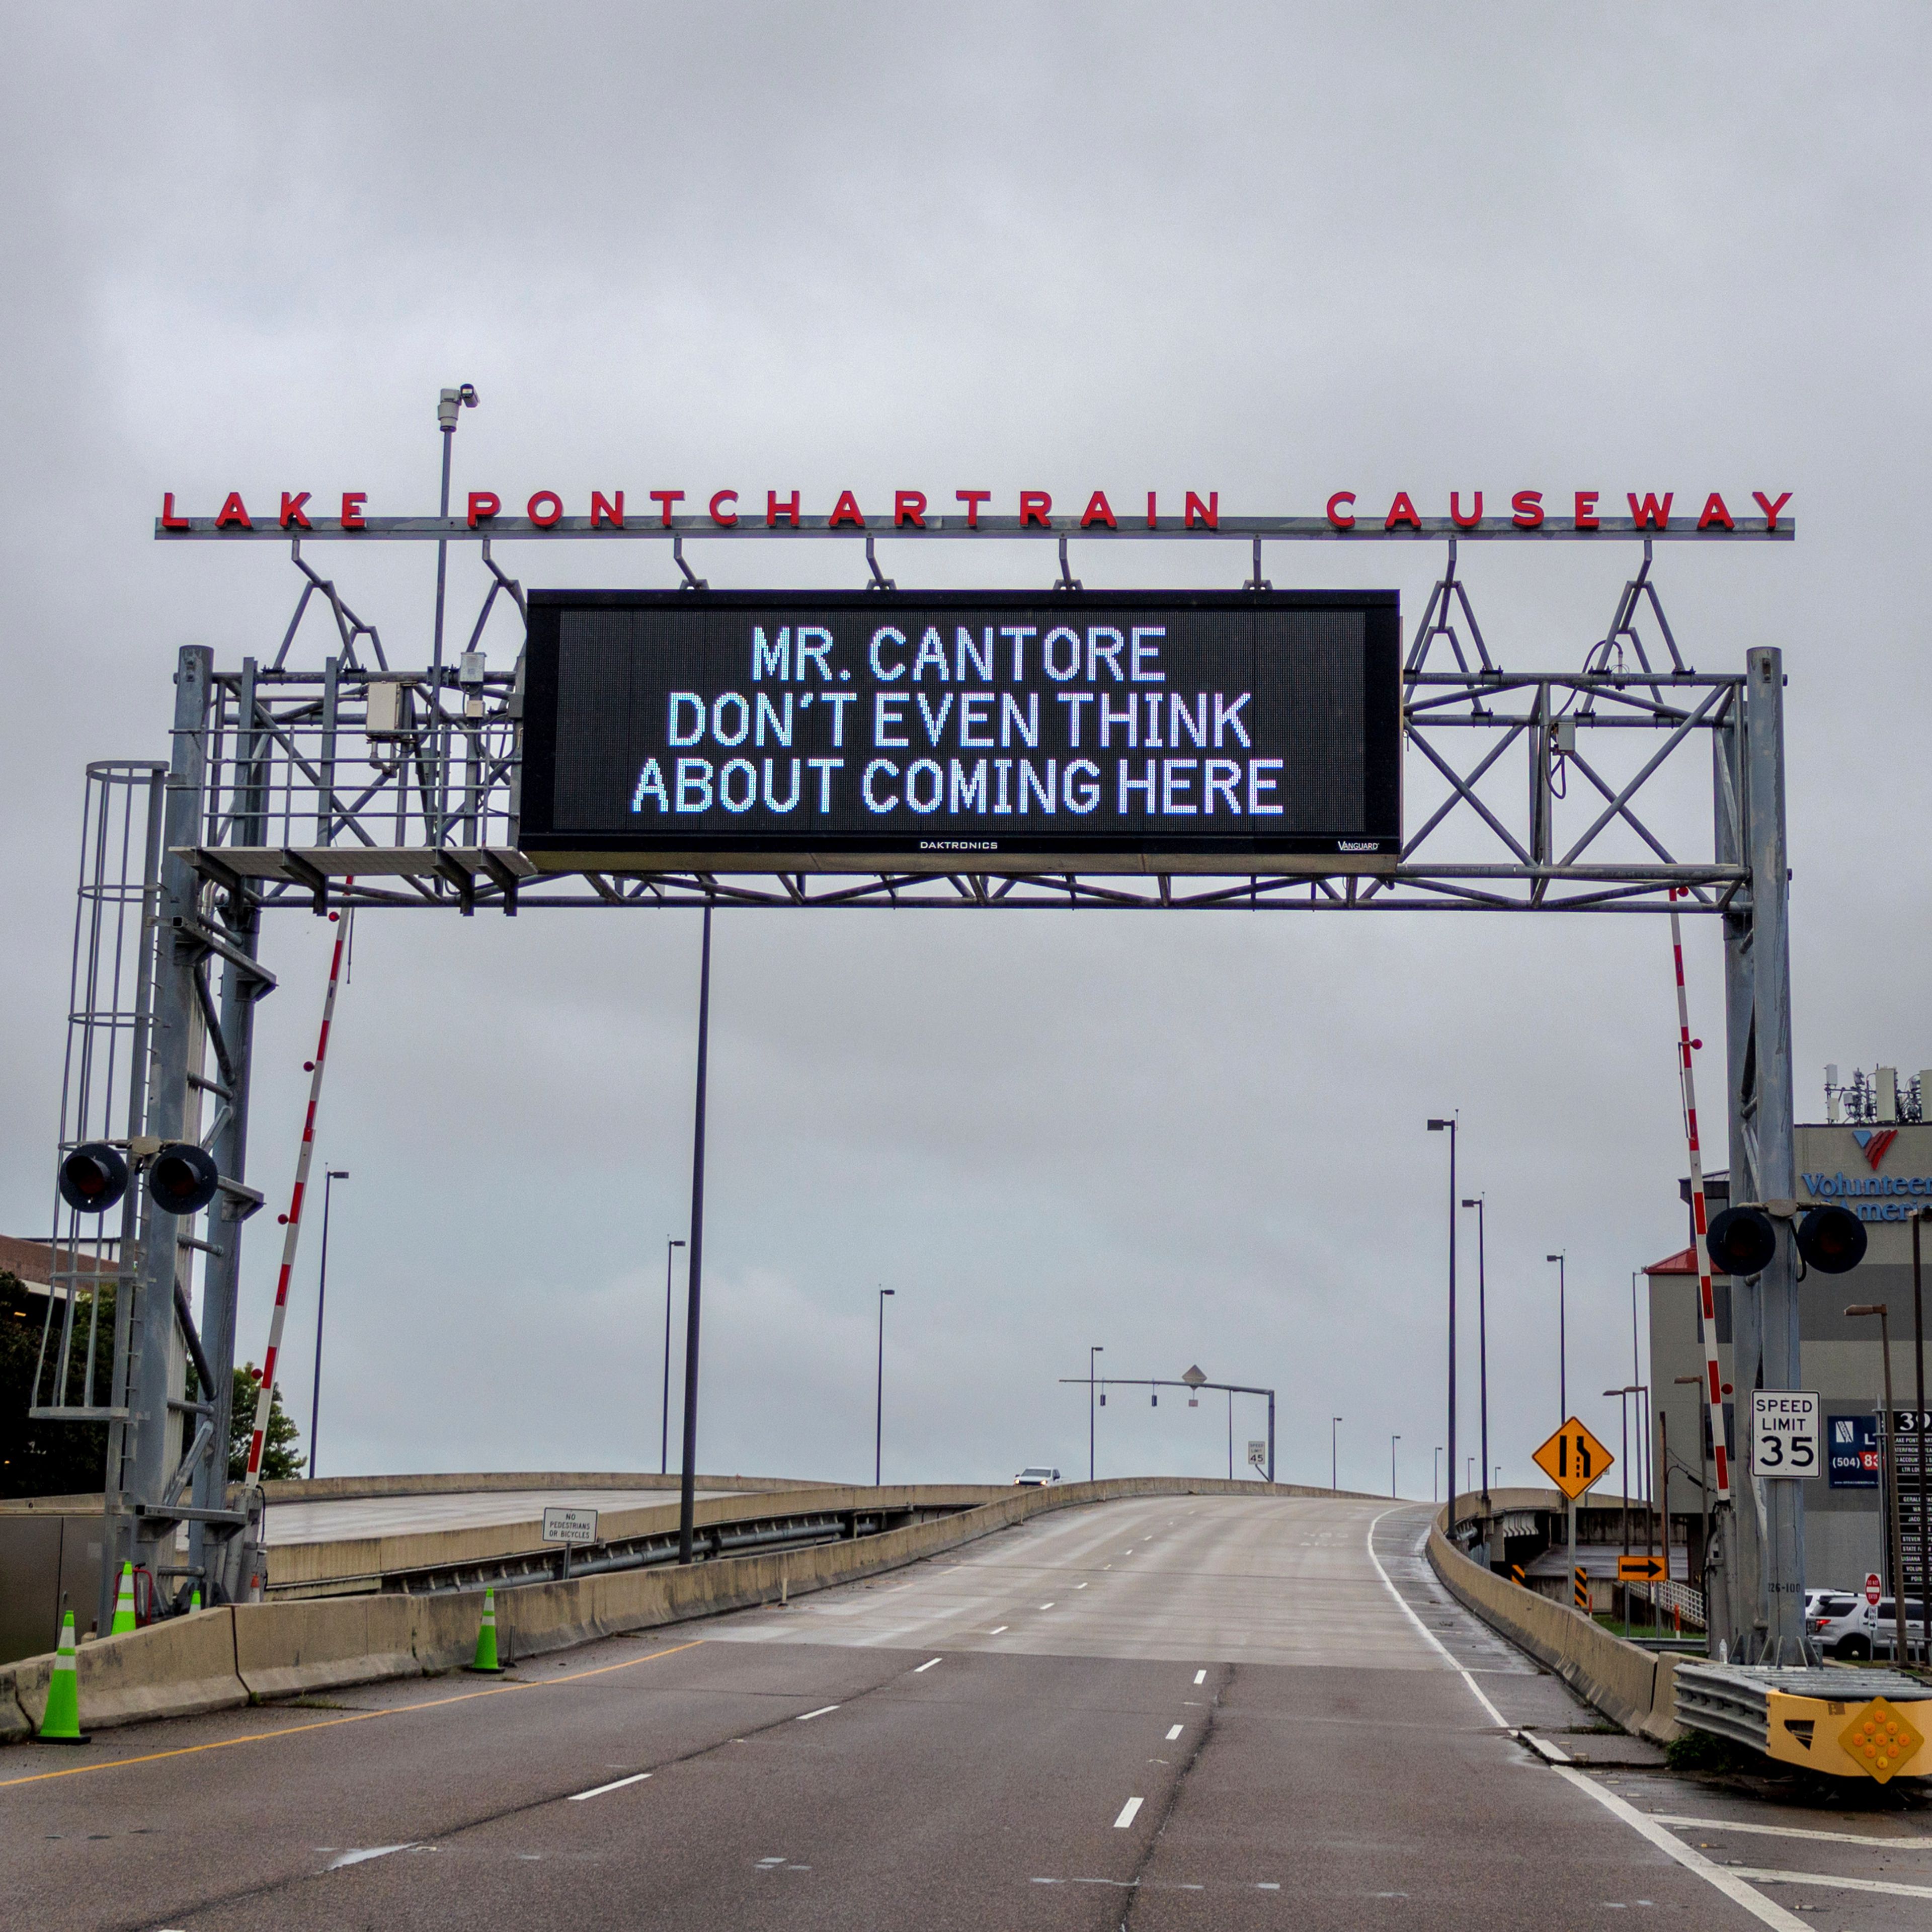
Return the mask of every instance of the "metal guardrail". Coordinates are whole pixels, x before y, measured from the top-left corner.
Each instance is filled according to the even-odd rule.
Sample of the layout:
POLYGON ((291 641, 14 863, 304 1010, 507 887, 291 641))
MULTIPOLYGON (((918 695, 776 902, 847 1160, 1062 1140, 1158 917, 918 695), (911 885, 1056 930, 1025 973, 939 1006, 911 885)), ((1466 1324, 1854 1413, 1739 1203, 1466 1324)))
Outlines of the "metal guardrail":
POLYGON ((1675 1676, 1676 1708, 1678 1720, 1769 1755, 1771 1694, 1842 1702, 1882 1697, 1896 1705, 1932 1700, 1932 1685, 1894 1670, 1848 1670, 1844 1667, 1744 1666, 1715 1664, 1686 1659, 1677 1663, 1675 1676))
MULTIPOLYGON (((680 1545, 676 1525, 645 1534, 604 1540, 571 1550, 559 1546, 381 1573, 371 1587, 383 1594, 426 1594, 491 1588, 501 1589, 677 1562, 680 1545)), ((739 1518, 696 1526, 693 1553, 697 1561, 860 1539, 958 1514, 973 1503, 896 1508, 825 1509, 739 1518)), ((272 1599, 290 1599, 313 1594, 313 1585, 302 1582, 269 1590, 272 1599)))

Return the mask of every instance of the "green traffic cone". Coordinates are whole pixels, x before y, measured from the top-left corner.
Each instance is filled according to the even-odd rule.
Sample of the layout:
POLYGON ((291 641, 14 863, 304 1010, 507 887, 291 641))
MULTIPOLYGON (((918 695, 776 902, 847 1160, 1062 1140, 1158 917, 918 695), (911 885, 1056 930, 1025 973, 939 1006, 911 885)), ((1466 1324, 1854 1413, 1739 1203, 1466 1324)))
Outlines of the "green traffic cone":
POLYGON ((73 1613, 65 1615, 53 1668, 50 1681, 46 1705, 38 1736, 40 1741, 66 1744, 82 1744, 88 1741, 79 1727, 76 1640, 73 1613))
POLYGON ((502 1674, 498 1657, 494 1588, 487 1588, 474 1659, 469 1668, 472 1672, 485 1674, 502 1674))
POLYGON ((137 1627, 131 1562, 124 1562, 110 1634, 116 1635, 134 1631, 137 1627))

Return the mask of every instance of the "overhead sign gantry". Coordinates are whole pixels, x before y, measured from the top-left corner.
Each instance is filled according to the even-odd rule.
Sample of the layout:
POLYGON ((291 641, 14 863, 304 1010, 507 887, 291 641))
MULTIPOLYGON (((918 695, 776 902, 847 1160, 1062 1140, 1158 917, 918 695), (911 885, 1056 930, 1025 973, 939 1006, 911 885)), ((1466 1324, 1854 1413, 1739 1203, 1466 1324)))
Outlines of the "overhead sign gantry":
MULTIPOLYGON (((128 1189, 117 1246, 82 1209, 63 1206, 39 1412, 105 1419, 111 1432, 108 1559, 158 1555, 189 1522, 191 1571, 217 1594, 235 1574, 223 1462, 242 1223, 253 1006, 275 982, 260 957, 262 915, 278 908, 523 912, 544 908, 1294 911, 1682 912, 1716 918, 1724 932, 1733 1199, 1775 1202, 1793 1197, 1780 653, 1754 649, 1740 670, 1701 670, 1684 659, 1652 577, 1658 544, 1726 548, 1792 540, 1790 492, 1755 489, 1469 492, 1428 515, 1408 493, 1328 492, 1319 515, 1239 515, 1214 490, 1048 491, 896 490, 890 512, 848 490, 818 507, 791 489, 534 490, 472 489, 451 509, 452 434, 470 391, 444 394, 443 494, 436 516, 388 516, 364 490, 232 490, 205 506, 164 499, 159 542, 286 547, 299 589, 286 632, 226 669, 201 646, 178 653, 170 759, 92 769, 62 1143, 202 1148, 220 1178, 206 1218, 128 1189), (1505 668, 1482 632, 1457 560, 1465 543, 1641 544, 1611 615, 1568 668, 1505 668), (1393 592, 1276 592, 1263 574, 1267 546, 1312 541, 1364 548, 1365 575, 1403 545, 1447 544, 1447 564, 1404 644, 1393 592), (399 541, 436 546, 436 619, 425 650, 398 652, 340 586, 356 548, 399 541), (849 596, 710 590, 685 545, 846 543, 865 566, 849 596), (529 593, 504 566, 558 542, 660 544, 683 588, 651 593, 529 593), (1220 592, 1086 590, 1073 557, 1142 542, 1237 547, 1245 572, 1220 592), (999 592, 914 592, 886 577, 932 542, 1000 544, 999 592), (112 1388, 80 1390, 76 1310, 118 1278, 112 1388), (172 1303, 206 1372, 203 1400, 183 1402, 170 1350, 133 1345, 172 1303), (452 562, 480 578, 467 642, 445 650, 452 562), (1016 588, 1014 562, 1042 543, 1058 555, 1051 580, 1016 588), (200 1263, 205 1298, 198 1336, 176 1291, 200 1263), (1667 783, 1694 747, 1710 758, 1694 787, 1667 783), (328 642, 315 657, 296 654, 318 616, 328 642)), ((1802 1485, 1784 1484, 1724 1526, 1716 1622, 1734 1654, 1789 1660, 1802 1653, 1802 1485)), ((1792 1244, 1785 1239, 1735 1300, 1739 1386, 1797 1387, 1792 1244)))

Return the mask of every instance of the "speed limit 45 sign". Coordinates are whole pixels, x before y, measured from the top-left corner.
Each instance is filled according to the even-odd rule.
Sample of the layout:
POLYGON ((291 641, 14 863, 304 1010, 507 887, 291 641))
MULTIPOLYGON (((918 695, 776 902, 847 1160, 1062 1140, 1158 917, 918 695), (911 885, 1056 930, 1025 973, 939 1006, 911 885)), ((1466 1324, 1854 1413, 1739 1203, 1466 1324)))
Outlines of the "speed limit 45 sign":
POLYGON ((1753 1474, 1768 1478, 1816 1478, 1821 1472, 1819 1396, 1816 1393, 1760 1390, 1753 1394, 1750 1467, 1753 1474))

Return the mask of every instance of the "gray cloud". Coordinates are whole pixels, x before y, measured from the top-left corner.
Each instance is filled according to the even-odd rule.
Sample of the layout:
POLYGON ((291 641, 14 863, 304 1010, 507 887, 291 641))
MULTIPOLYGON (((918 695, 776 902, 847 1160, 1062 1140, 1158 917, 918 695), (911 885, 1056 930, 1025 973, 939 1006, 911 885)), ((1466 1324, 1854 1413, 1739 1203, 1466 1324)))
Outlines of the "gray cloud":
MULTIPOLYGON (((367 488, 376 507, 424 508, 434 486, 434 392, 466 377, 485 398, 459 436, 459 487, 890 489, 1218 488, 1231 507, 1312 511, 1333 488, 1440 503, 1450 488, 1792 488, 1803 535, 1790 550, 1661 556, 1658 578, 1688 655, 1708 669, 1778 642, 1790 668, 1796 1030, 1805 1102, 1823 1061, 1931 1060, 1915 965, 1926 933, 1925 556, 1913 526, 1927 426, 1922 15, 1868 9, 1856 34, 1807 9, 1636 10, 1600 27, 1532 8, 1429 19, 1409 9, 986 9, 940 26, 887 8, 576 13, 562 25, 466 8, 304 23, 104 9, 81 18, 16 10, 1 98, 10 183, 1 290, 6 848, 11 906, 0 1222, 26 1233, 45 1221, 82 764, 162 752, 174 649, 206 640, 229 663, 279 638, 294 586, 273 550, 159 552, 146 535, 160 492, 367 488)), ((1208 1372, 1280 1387, 1286 1472, 1326 1473, 1328 1416, 1345 1414, 1343 1480, 1379 1482, 1395 1430, 1412 1490, 1440 1436, 1443 1166, 1425 1115, 1462 1108, 1466 1186, 1490 1196, 1496 1453, 1516 1473, 1554 1418, 1550 1248, 1571 1252, 1575 1388, 1624 1379, 1630 1269, 1682 1243, 1667 951, 1653 921, 864 914, 719 920, 704 1444, 706 1464, 860 1475, 868 1465, 874 1284, 900 1291, 888 1317, 888 1469, 986 1476, 1081 1454, 1086 1344, 1120 1373, 1208 1372)), ((337 1201, 325 1468, 623 1464, 655 1445, 664 1240, 686 1218, 697 927, 688 915, 569 914, 518 921, 365 918, 324 1114, 325 1150, 357 1177, 337 1201)), ((1606 622, 1630 558, 1559 551, 1465 555, 1486 635, 1505 664, 1574 665, 1606 622)), ((284 986, 262 1011, 254 1159, 260 1184, 286 1189, 319 990, 322 928, 291 914, 268 937, 284 986)), ((1116 1466, 1214 1469, 1225 1456, 1225 1412, 1110 1403, 1102 1445, 1116 1466)), ((424 656, 430 595, 424 556, 326 555, 402 660, 424 656)), ((1270 558, 1276 582, 1396 584, 1412 621, 1438 559, 1310 549, 1270 558)), ((850 580, 845 554, 714 545, 700 566, 719 584, 850 580)), ((1088 549, 1089 583, 1234 581, 1237 554, 1088 549)), ((534 581, 667 581, 668 560, 644 550, 512 561, 534 581)), ((888 560, 914 581, 1025 581, 1044 559, 950 550, 888 560)), ((1715 934, 1692 935, 1696 1024, 1719 1037, 1715 934)), ((244 1337, 264 1328, 274 1244, 253 1234, 244 1337)), ((311 1248, 294 1321, 313 1319, 311 1248)))

